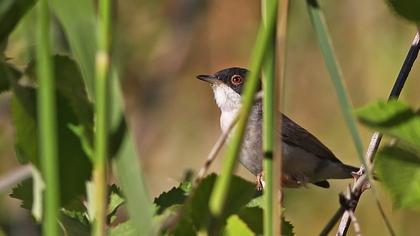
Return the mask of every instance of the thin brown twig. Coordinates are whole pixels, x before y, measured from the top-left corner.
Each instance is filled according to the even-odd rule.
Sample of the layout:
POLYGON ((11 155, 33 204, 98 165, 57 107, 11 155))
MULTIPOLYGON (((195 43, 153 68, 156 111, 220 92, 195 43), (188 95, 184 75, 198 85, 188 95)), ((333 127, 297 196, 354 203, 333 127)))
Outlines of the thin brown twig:
POLYGON ((205 176, 214 160, 216 159, 218 153, 219 153, 227 139, 231 131, 236 123, 238 119, 237 115, 234 120, 232 122, 228 127, 226 131, 221 134, 212 148, 209 154, 208 155, 206 160, 204 164, 199 171, 196 178, 195 182, 196 186, 205 176))
POLYGON ((351 210, 348 210, 347 212, 349 215, 351 219, 352 224, 353 223, 355 234, 357 236, 362 236, 361 231, 361 229, 356 217, 354 214, 355 213, 351 210))

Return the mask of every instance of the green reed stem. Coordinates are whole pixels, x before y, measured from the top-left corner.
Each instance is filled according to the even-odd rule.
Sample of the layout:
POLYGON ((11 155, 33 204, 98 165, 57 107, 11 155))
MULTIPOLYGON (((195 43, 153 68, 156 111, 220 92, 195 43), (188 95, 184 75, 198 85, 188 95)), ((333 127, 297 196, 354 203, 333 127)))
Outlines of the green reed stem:
POLYGON ((226 158, 223 164, 221 175, 217 178, 214 189, 211 195, 209 205, 211 213, 216 217, 220 217, 222 215, 225 205, 226 199, 230 186, 233 175, 233 172, 236 166, 238 154, 239 154, 249 114, 253 105, 254 95, 258 87, 259 82, 258 78, 265 55, 273 36, 276 25, 277 0, 273 0, 273 6, 267 13, 267 27, 260 26, 255 46, 252 53, 251 59, 250 70, 244 90, 243 94, 243 103, 238 123, 233 134, 232 140, 227 150, 226 158))
POLYGON ((47 0, 40 0, 38 4, 38 15, 37 32, 36 36, 37 42, 36 46, 37 66, 37 73, 39 85, 37 100, 38 100, 38 119, 40 130, 39 134, 41 163, 42 171, 46 187, 45 190, 45 215, 43 223, 43 235, 54 236, 59 234, 58 217, 59 213, 60 197, 58 178, 59 174, 58 172, 57 139, 55 85, 53 74, 53 61, 51 60, 50 37, 50 14, 47 0))
POLYGON ((109 54, 111 42, 111 0, 98 0, 98 26, 97 45, 95 82, 96 102, 95 104, 96 118, 95 126, 94 149, 95 154, 94 163, 95 205, 94 235, 101 236, 106 235, 106 231, 107 187, 107 177, 106 172, 107 168, 108 146, 109 118, 110 111, 108 99, 110 92, 109 86, 110 56, 109 54))
MULTIPOLYGON (((276 122, 277 107, 276 104, 276 94, 277 88, 275 67, 276 59, 276 29, 269 40, 263 66, 263 89, 264 93, 263 100, 263 152, 264 154, 263 165, 265 185, 263 197, 264 202, 263 231, 265 236, 272 236, 279 226, 280 219, 275 217, 275 212, 277 203, 275 197, 278 190, 275 184, 275 168, 273 168, 274 163, 275 141, 275 132, 277 131, 276 122)), ((269 9, 274 8, 273 4, 277 4, 272 0, 262 0, 262 14, 265 27, 267 27, 267 21, 266 19, 269 9)))

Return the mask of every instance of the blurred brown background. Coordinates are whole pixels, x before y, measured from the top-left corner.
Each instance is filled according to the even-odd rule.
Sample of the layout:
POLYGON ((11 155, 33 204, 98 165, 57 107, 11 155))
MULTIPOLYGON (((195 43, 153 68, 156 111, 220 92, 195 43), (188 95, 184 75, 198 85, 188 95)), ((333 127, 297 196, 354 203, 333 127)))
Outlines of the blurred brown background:
MULTIPOLYGON (((214 72, 227 67, 236 66, 247 67, 260 19, 260 1, 246 0, 236 1, 216 0, 212 1, 190 0, 155 1, 118 1, 118 18, 115 53, 120 65, 119 70, 123 83, 127 111, 130 117, 131 127, 135 133, 141 160, 150 192, 153 197, 177 184, 187 169, 197 172, 220 133, 219 124, 219 112, 213 100, 209 86, 195 79, 195 75, 214 72)), ((399 70, 415 32, 416 27, 393 15, 382 0, 362 1, 340 1, 326 0, 320 2, 324 10, 337 55, 342 67, 349 94, 355 107, 380 99, 386 99, 399 70)), ((291 1, 291 6, 287 44, 287 63, 283 111, 322 140, 344 162, 355 165, 359 165, 352 141, 344 123, 335 94, 319 50, 316 39, 308 18, 305 1, 291 1)), ((327 190, 311 186, 307 188, 285 190, 286 217, 294 224, 296 235, 314 235, 318 233, 338 207, 338 193, 344 190, 349 181, 332 181, 332 187, 327 190)), ((10 120, 9 94, 1 94, 0 99, 0 161, 0 174, 6 173, 19 165, 15 159, 13 144, 14 131, 10 120)), ((373 200, 372 193, 367 192, 362 198, 356 214, 364 235, 386 235, 386 229, 373 200)), ((378 187, 381 200, 399 235, 416 235, 420 229, 418 213, 394 209, 385 189, 378 187)), ((21 217, 28 214, 19 208, 19 203, 3 194, 0 198, 0 223, 10 225, 19 224, 21 217)), ((10 40, 6 55, 24 66, 23 54, 35 45, 22 39, 25 29, 21 26, 10 40)), ((419 86, 420 65, 416 63, 400 99, 416 107, 420 107, 420 100, 416 97, 419 86)), ((255 180, 243 167, 238 167, 238 174, 250 180, 255 180)), ((367 147, 371 132, 361 127, 364 142, 367 147)), ((211 171, 219 172, 220 159, 212 166, 211 171)))

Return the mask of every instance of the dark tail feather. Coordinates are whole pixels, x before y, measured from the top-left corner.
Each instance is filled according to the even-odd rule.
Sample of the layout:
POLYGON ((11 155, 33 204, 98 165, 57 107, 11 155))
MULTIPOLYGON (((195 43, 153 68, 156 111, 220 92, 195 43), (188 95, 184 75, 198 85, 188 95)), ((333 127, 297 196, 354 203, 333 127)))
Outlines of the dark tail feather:
POLYGON ((348 170, 350 173, 351 175, 351 172, 358 172, 360 168, 358 167, 356 167, 348 165, 343 164, 344 168, 348 169, 348 170))
POLYGON ((313 184, 323 188, 329 188, 330 186, 329 182, 325 180, 323 181, 321 181, 313 183, 313 184))

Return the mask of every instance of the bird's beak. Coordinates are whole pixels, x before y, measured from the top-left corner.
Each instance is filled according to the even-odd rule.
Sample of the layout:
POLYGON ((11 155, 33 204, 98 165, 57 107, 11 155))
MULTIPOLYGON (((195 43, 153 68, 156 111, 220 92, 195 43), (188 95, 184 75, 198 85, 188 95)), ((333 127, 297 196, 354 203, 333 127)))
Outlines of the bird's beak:
POLYGON ((211 84, 213 84, 217 81, 218 81, 217 77, 213 75, 199 75, 197 76, 196 77, 196 78, 203 81, 208 82, 211 84))

